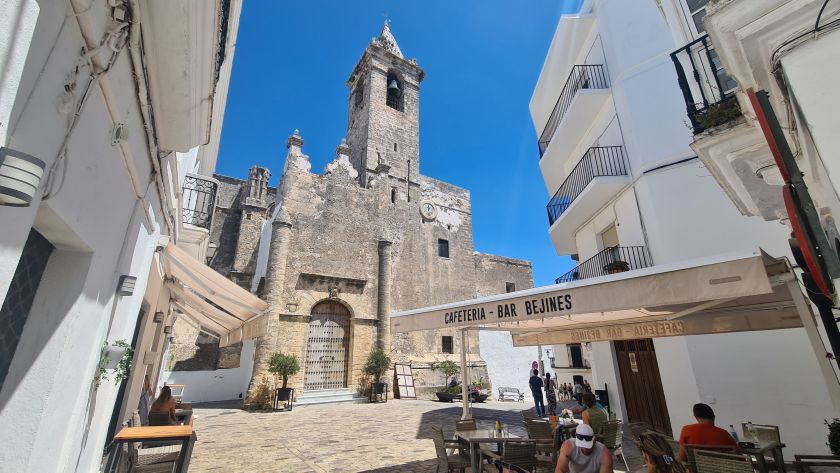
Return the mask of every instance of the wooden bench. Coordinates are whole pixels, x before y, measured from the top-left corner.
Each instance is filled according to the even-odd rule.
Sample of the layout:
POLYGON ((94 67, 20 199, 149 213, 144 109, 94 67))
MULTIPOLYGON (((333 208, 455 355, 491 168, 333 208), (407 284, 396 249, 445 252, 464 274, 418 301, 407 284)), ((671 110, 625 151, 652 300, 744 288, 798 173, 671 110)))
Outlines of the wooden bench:
POLYGON ((510 399, 516 401, 524 402, 524 394, 518 388, 508 387, 500 387, 498 389, 499 395, 498 400, 501 401, 510 399))

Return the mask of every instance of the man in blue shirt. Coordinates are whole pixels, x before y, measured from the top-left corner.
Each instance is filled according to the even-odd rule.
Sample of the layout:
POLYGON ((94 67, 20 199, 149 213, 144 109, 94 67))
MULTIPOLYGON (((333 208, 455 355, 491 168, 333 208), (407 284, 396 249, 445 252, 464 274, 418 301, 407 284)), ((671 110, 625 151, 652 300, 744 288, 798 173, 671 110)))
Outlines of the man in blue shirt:
POLYGON ((545 410, 543 394, 542 390, 543 386, 543 381, 539 374, 539 370, 533 369, 533 375, 529 378, 529 384, 534 400, 536 413, 538 417, 545 417, 545 410))

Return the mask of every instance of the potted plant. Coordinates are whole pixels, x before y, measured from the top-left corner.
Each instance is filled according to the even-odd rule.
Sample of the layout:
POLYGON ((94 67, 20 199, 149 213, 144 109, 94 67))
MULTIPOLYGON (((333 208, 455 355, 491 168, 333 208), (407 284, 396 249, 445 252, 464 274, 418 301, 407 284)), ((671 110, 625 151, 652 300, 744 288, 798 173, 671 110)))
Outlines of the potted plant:
POLYGON ((300 370, 300 366, 297 358, 293 355, 285 355, 279 352, 271 354, 268 364, 268 371, 275 375, 282 377, 282 386, 278 391, 278 401, 288 402, 292 400, 293 389, 287 387, 288 381, 288 377, 297 374, 300 370))
MULTIPOLYGON (((450 360, 446 360, 438 363, 433 363, 430 365, 432 370, 442 372, 447 380, 456 376, 460 373, 460 366, 456 363, 450 360)), ((461 386, 453 379, 449 385, 442 388, 442 390, 437 392, 436 395, 441 402, 452 402, 456 395, 461 393, 461 386)))
POLYGON ((604 266, 604 270, 610 274, 625 272, 630 270, 629 264, 627 262, 620 260, 616 260, 604 266))
POLYGON ((390 369, 391 363, 391 359, 386 355, 384 351, 380 349, 377 349, 369 353, 367 360, 363 368, 363 373, 374 377, 374 382, 371 389, 374 396, 377 395, 384 394, 386 389, 386 383, 382 382, 381 378, 384 373, 390 369))

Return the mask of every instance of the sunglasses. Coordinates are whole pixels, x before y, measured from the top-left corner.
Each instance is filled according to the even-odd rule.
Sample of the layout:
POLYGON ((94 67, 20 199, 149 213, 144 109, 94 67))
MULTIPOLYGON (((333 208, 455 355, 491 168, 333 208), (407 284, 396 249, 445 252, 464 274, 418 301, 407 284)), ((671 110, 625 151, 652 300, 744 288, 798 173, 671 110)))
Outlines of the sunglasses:
POLYGON ((576 435, 576 438, 579 440, 588 442, 593 440, 594 436, 590 435, 576 435))

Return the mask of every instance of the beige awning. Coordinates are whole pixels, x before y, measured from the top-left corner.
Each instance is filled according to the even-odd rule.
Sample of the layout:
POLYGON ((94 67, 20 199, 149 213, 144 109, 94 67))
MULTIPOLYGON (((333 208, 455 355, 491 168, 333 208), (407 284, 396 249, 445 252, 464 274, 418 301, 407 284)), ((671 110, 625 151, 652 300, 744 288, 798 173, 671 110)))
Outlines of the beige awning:
POLYGON ((206 331, 219 337, 221 346, 226 346, 247 339, 251 339, 265 334, 267 330, 267 320, 264 315, 268 309, 268 304, 199 261, 170 242, 163 252, 163 259, 167 280, 167 286, 170 290, 174 308, 197 323, 206 331))
POLYGON ((759 249, 743 253, 726 255, 639 270, 420 309, 392 313, 391 323, 394 333, 450 327, 511 331, 515 346, 569 343, 794 328, 803 326, 797 306, 802 307, 802 294, 791 268, 785 259, 772 258, 759 249))

